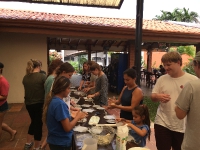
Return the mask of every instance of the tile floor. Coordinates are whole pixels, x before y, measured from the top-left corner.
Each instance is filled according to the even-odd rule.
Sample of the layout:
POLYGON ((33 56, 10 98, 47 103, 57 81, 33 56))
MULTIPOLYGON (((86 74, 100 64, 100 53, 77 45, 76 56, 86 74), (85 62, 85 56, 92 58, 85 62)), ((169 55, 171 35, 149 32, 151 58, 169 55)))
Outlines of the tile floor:
MULTIPOLYGON (((23 103, 19 104, 11 104, 9 105, 10 109, 9 110, 6 114, 4 120, 4 122, 14 129, 17 130, 17 133, 14 141, 9 142, 10 136, 7 132, 3 131, 2 134, 2 136, 0 140, 0 150, 23 150, 24 145, 26 141, 26 137, 28 129, 30 123, 30 119, 27 112, 25 107, 23 103)), ((151 136, 151 140, 149 141, 147 141, 147 147, 151 149, 152 150, 156 150, 155 142, 153 125, 152 124, 151 131, 152 131, 151 136)), ((144 86, 142 86, 144 93, 147 97, 150 94, 151 90, 152 89, 147 88, 144 86)), ((42 142, 46 136, 47 132, 46 126, 44 124, 43 129, 43 135, 42 142)), ((115 109, 113 110, 112 110, 108 113, 114 114, 117 116, 119 116, 119 110, 115 109)), ((113 93, 109 93, 109 97, 116 96, 116 97, 119 96, 113 93)), ((49 150, 48 146, 47 149, 48 150, 49 150)))

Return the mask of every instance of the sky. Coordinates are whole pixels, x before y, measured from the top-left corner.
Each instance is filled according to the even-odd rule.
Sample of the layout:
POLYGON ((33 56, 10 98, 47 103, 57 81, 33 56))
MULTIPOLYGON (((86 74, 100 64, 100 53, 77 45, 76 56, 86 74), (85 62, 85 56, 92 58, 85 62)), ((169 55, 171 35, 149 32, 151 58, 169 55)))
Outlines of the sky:
MULTIPOLYGON (((44 12, 56 13, 60 14, 79 15, 90 16, 101 17, 122 18, 135 19, 136 17, 136 1, 138 0, 124 0, 124 1, 121 8, 119 9, 98 8, 92 7, 69 6, 57 5, 37 4, 30 3, 12 2, 0 2, 0 8, 6 8, 13 9, 26 10, 44 12)), ((160 10, 171 11, 173 11, 176 7, 181 8, 186 7, 184 8, 189 8, 189 11, 194 11, 198 13, 200 16, 200 10, 199 8, 200 4, 200 0, 144 0, 144 6, 143 19, 151 20, 152 19, 157 15, 161 14, 160 10)))

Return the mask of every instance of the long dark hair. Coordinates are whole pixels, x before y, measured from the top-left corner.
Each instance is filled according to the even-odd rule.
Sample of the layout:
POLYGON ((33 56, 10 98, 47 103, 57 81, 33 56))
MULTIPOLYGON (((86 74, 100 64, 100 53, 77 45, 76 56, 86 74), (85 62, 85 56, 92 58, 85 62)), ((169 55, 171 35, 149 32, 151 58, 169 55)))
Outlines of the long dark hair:
POLYGON ((148 133, 149 131, 148 138, 150 141, 150 136, 151 132, 150 127, 150 122, 149 111, 147 106, 143 104, 144 105, 139 105, 137 106, 133 109, 137 115, 139 115, 141 117, 145 116, 144 121, 143 119, 143 124, 147 125, 149 128, 149 129, 148 133))
POLYGON ((66 62, 62 64, 61 64, 59 68, 56 73, 57 74, 57 78, 62 72, 68 73, 73 72, 76 70, 74 68, 70 63, 66 62))
POLYGON ((70 80, 67 78, 63 76, 59 76, 55 81, 52 88, 52 92, 51 90, 50 92, 47 96, 43 107, 43 118, 42 118, 44 123, 46 123, 47 112, 48 110, 49 105, 52 100, 52 99, 55 95, 60 93, 66 90, 70 85, 70 80))
POLYGON ((63 65, 63 61, 59 59, 56 59, 52 61, 48 68, 48 73, 47 77, 52 74, 54 70, 60 66, 62 63, 63 65))

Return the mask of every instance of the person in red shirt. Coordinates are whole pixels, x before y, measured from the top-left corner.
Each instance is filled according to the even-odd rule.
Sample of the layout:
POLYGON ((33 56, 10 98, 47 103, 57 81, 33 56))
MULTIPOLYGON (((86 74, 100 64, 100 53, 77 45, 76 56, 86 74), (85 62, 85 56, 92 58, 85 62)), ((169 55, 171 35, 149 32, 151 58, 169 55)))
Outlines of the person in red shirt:
POLYGON ((8 106, 7 99, 9 88, 9 84, 5 77, 2 74, 4 66, 3 63, 0 62, 0 140, 1 138, 2 130, 6 131, 7 132, 11 135, 11 137, 10 141, 13 141, 17 132, 18 131, 14 130, 11 128, 5 123, 3 123, 3 120, 7 110, 8 110, 8 106))

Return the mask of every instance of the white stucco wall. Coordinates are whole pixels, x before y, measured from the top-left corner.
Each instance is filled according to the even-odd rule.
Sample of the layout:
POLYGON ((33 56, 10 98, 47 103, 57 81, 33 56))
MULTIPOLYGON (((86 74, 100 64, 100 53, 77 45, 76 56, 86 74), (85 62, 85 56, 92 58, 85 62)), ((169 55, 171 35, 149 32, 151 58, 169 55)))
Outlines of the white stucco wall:
POLYGON ((22 84, 22 80, 25 74, 26 65, 28 60, 31 59, 38 59, 42 61, 43 65, 43 70, 47 72, 47 51, 46 36, 44 35, 27 34, 17 33, 4 33, 0 32, 0 62, 4 63, 5 68, 4 66, 3 74, 4 76, 8 81, 10 85, 10 89, 8 99, 8 103, 23 103, 24 101, 24 89, 22 84))

